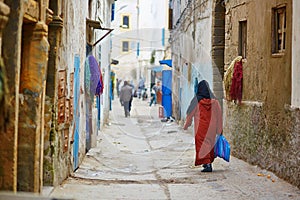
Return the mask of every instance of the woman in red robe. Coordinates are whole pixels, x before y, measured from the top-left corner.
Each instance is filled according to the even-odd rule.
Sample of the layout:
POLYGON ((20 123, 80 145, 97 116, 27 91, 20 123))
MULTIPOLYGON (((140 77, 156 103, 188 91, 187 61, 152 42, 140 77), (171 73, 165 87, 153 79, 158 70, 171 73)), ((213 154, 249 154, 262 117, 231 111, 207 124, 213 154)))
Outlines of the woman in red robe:
POLYGON ((201 172, 212 172, 212 163, 215 157, 214 154, 214 149, 216 134, 222 134, 222 113, 220 105, 218 101, 213 94, 210 89, 207 81, 203 80, 198 84, 198 88, 197 92, 195 96, 192 100, 187 111, 187 115, 185 123, 183 129, 186 130, 192 123, 192 119, 194 118, 195 145, 196 155, 195 162, 195 166, 201 165, 205 168, 201 172))

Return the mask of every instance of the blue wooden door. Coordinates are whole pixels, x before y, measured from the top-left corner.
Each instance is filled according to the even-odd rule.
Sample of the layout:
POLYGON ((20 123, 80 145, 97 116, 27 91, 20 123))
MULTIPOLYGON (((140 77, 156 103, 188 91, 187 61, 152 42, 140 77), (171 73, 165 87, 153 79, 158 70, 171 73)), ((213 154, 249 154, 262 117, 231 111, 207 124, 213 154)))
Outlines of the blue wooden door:
POLYGON ((74 134, 73 153, 73 170, 75 171, 79 166, 78 157, 79 159, 79 134, 80 114, 80 60, 79 55, 76 55, 74 59, 75 70, 74 75, 74 119, 74 134))

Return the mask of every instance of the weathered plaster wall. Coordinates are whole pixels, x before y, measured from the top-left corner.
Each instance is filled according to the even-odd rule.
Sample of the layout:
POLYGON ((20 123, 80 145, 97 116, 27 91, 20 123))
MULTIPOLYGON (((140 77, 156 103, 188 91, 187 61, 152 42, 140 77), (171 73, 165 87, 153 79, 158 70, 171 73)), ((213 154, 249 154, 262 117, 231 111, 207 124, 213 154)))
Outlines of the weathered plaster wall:
POLYGON ((300 58, 299 59, 300 52, 300 22, 299 13, 298 13, 300 9, 300 1, 296 0, 293 0, 293 27, 292 46, 292 105, 298 107, 300 107, 300 58))
MULTIPOLYGON (((213 21, 213 10, 214 0, 202 0, 194 3, 190 3, 186 9, 182 9, 181 17, 175 17, 179 21, 173 21, 174 28, 171 33, 171 38, 173 66, 173 70, 174 74, 173 79, 173 97, 174 101, 173 108, 174 116, 178 119, 185 118, 187 108, 194 94, 194 83, 196 76, 199 82, 204 79, 208 81, 213 90, 214 75, 212 57, 212 51, 213 43, 212 45, 213 21)), ((178 2, 175 1, 173 10, 177 10, 178 2)), ((173 16, 178 14, 174 13, 173 16)))
MULTIPOLYGON (((102 94, 101 115, 101 126, 99 127, 103 127, 104 124, 108 122, 109 117, 110 103, 110 80, 111 64, 110 66, 111 58, 111 46, 110 42, 111 40, 111 36, 109 35, 100 42, 98 46, 96 46, 96 53, 99 49, 99 46, 101 46, 101 58, 98 58, 100 63, 101 70, 103 75, 104 89, 103 96, 102 94)), ((111 9, 111 0, 103 0, 101 1, 100 2, 100 6, 101 5, 97 13, 98 13, 100 18, 103 22, 103 27, 106 28, 110 28, 111 14, 111 12, 106 12, 111 9)), ((99 30, 94 34, 96 35, 95 40, 97 40, 104 35, 108 31, 103 31, 99 30)), ((115 21, 117 16, 118 15, 115 15, 115 21)), ((115 31, 115 30, 111 33, 112 35, 115 31)), ((94 20, 97 20, 97 16, 96 19, 94 20)), ((117 58, 112 58, 115 59, 117 58)))
POLYGON ((247 20, 247 55, 243 69, 243 100, 242 105, 237 105, 224 100, 225 112, 225 120, 224 134, 229 140, 232 145, 233 155, 243 159, 251 163, 273 171, 278 175, 299 187, 299 172, 300 160, 298 155, 300 142, 299 137, 299 109, 290 109, 291 97, 291 63, 292 1, 288 0, 269 1, 246 1, 237 0, 226 3, 226 36, 225 61, 227 65, 238 55, 238 26, 240 20, 247 20), (287 18, 287 28, 286 49, 283 55, 277 56, 272 55, 271 51, 272 43, 271 35, 272 26, 272 8, 282 4, 286 4, 287 18))
POLYGON ((246 61, 244 64, 244 72, 246 75, 243 80, 243 99, 254 101, 269 101, 270 104, 274 104, 274 109, 281 107, 286 103, 290 104, 291 84, 291 45, 292 7, 290 0, 272 1, 263 1, 259 3, 256 1, 250 1, 234 0, 226 4, 226 28, 225 26, 226 40, 225 63, 227 67, 233 59, 238 56, 238 47, 239 21, 247 20, 247 56, 246 61), (271 52, 272 44, 272 8, 282 4, 287 2, 287 44, 285 54, 281 56, 273 56, 271 52), (253 10, 262 15, 253 14, 253 10), (277 101, 273 101, 273 99, 277 99, 277 101))
MULTIPOLYGON (((51 37, 58 40, 57 48, 53 52, 53 56, 57 55, 56 65, 54 71, 56 73, 55 82, 51 87, 54 91, 54 97, 49 96, 46 101, 46 112, 45 119, 47 120, 45 136, 45 158, 44 167, 46 171, 44 174, 45 184, 50 185, 58 185, 73 171, 79 166, 90 146, 96 143, 95 135, 97 134, 97 114, 91 109, 92 120, 88 122, 87 116, 88 103, 84 83, 84 77, 86 57, 86 44, 87 35, 86 18, 96 20, 101 19, 103 23, 100 25, 104 28, 109 28, 110 16, 110 12, 106 12, 110 9, 111 0, 105 0, 101 1, 92 1, 91 5, 84 1, 76 2, 72 2, 61 1, 61 14, 57 13, 62 19, 62 24, 61 37, 55 32, 51 37), (74 141, 75 127, 78 127, 79 140, 78 164, 75 158, 74 150, 77 145, 74 141), (80 68, 77 76, 74 70, 77 62, 80 68), (87 135, 87 123, 91 123, 89 134, 87 135), (89 136, 91 139, 91 143, 85 141, 89 136), (80 120, 76 121, 77 117, 80 120), (74 112, 78 110, 77 114, 74 112)), ((109 36, 102 41, 93 49, 92 54, 99 59, 103 74, 104 88, 103 99, 101 107, 102 111, 101 115, 102 119, 108 118, 109 103, 110 57, 110 49, 109 36), (99 45, 101 45, 101 52, 99 52, 99 45)), ((102 31, 98 29, 94 31, 90 42, 93 44, 108 31, 102 31)), ((94 104, 90 106, 94 109, 94 104)), ((61 23, 58 19, 57 23, 61 23)))
POLYGON ((87 7, 88 2, 82 1, 77 2, 71 1, 61 1, 59 5, 58 13, 54 13, 62 20, 57 19, 56 23, 61 23, 62 27, 60 31, 53 29, 54 33, 50 35, 50 40, 52 45, 56 45, 55 50, 51 52, 50 56, 56 56, 55 64, 51 63, 51 73, 55 73, 55 77, 49 77, 56 79, 49 82, 49 91, 47 90, 48 95, 45 102, 45 133, 44 138, 45 142, 44 149, 44 185, 59 185, 74 169, 73 162, 74 134, 75 120, 73 106, 78 105, 77 109, 80 111, 79 124, 75 124, 79 127, 79 153, 78 158, 80 164, 84 157, 86 152, 86 119, 84 91, 84 64, 86 56, 86 17, 88 16, 87 7), (75 62, 75 57, 79 57, 80 64, 79 80, 80 84, 78 91, 74 92, 74 77, 75 62), (75 103, 74 93, 79 94, 79 102, 75 103))
MULTIPOLYGON (((86 151, 85 147, 86 129, 86 115, 84 97, 83 89, 84 87, 84 65, 86 57, 86 18, 88 15, 88 2, 82 1, 78 2, 65 2, 65 7, 64 5, 66 15, 65 17, 63 33, 62 42, 63 46, 62 47, 61 56, 65 60, 62 62, 60 67, 65 67, 68 72, 68 78, 70 73, 74 73, 74 68, 75 58, 76 54, 80 59, 80 88, 79 95, 80 93, 79 104, 80 117, 79 132, 79 164, 83 159, 86 151)), ((70 138, 72 138, 72 130, 69 133, 70 138)), ((68 91, 70 91, 70 85, 68 85, 68 91)))

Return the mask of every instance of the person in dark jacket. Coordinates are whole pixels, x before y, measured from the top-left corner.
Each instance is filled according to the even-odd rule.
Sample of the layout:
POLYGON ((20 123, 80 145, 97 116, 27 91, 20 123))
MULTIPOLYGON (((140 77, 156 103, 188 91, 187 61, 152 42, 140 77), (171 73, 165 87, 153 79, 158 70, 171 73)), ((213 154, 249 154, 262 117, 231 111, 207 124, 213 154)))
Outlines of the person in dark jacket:
POLYGON ((120 102, 122 106, 124 106, 125 117, 129 117, 130 115, 130 102, 132 99, 132 88, 127 81, 124 81, 124 84, 122 88, 121 87, 120 96, 120 102))
POLYGON ((215 157, 214 154, 214 149, 216 134, 222 134, 222 113, 220 105, 218 101, 213 94, 210 89, 207 81, 203 80, 198 85, 197 93, 191 101, 187 111, 187 115, 185 123, 183 129, 186 130, 192 123, 192 119, 194 118, 195 145, 196 155, 195 162, 195 166, 201 165, 205 168, 201 172, 212 172, 212 163, 215 157))

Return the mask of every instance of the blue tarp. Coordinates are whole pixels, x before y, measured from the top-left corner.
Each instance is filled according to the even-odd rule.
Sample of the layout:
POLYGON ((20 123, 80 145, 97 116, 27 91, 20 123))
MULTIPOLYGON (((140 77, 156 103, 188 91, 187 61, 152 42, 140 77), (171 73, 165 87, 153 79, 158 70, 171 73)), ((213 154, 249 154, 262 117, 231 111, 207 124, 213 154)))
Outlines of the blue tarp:
POLYGON ((169 65, 167 66, 172 67, 172 60, 170 59, 166 60, 161 60, 158 62, 162 65, 163 64, 169 65))
POLYGON ((168 117, 172 116, 172 70, 163 70, 162 73, 162 105, 164 109, 164 117, 168 117))

